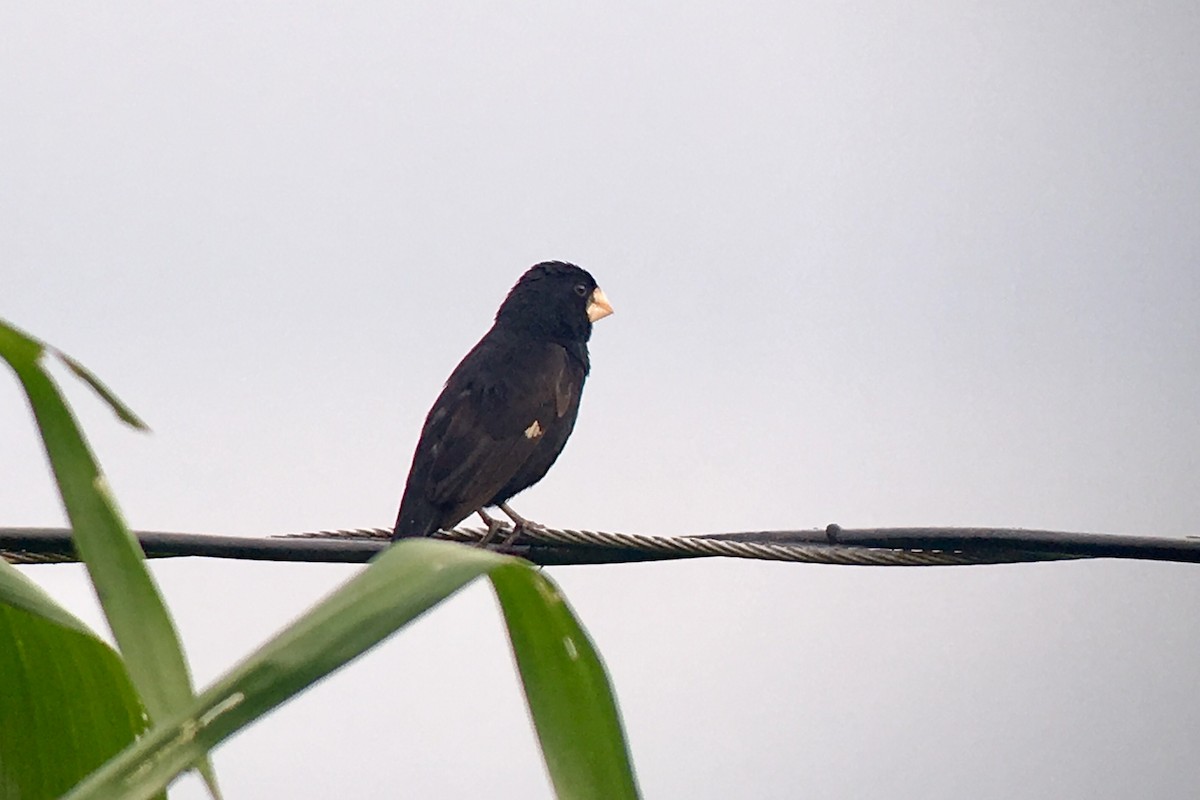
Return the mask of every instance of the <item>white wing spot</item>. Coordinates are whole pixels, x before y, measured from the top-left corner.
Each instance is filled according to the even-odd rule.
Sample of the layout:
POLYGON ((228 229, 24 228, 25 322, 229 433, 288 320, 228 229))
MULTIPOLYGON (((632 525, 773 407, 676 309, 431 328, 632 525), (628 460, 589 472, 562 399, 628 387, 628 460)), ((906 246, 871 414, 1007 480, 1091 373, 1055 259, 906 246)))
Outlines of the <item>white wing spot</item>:
POLYGON ((526 438, 533 439, 542 435, 543 431, 538 421, 535 419, 531 425, 525 429, 524 434, 526 438))

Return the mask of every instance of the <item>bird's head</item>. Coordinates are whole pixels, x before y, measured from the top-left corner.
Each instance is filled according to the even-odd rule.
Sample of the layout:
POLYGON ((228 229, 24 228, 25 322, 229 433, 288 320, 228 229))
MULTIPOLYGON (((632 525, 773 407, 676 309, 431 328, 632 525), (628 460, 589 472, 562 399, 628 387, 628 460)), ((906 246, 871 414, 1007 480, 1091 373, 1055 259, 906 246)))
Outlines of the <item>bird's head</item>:
POLYGON ((552 340, 575 342, 586 342, 590 338, 592 323, 612 313, 613 309, 603 292, 588 272, 572 264, 554 261, 537 264, 526 272, 509 293, 496 315, 496 324, 552 340))

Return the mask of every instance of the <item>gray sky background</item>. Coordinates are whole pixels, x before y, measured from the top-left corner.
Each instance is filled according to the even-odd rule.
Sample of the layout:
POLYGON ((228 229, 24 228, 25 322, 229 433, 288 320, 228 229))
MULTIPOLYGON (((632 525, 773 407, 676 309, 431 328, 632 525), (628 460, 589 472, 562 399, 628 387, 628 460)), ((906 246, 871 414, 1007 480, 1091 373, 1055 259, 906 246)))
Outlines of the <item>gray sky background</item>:
MULTIPOLYGON (((255 535, 392 523, 421 420, 451 368, 487 327, 504 293, 530 263, 560 257, 590 268, 618 310, 596 328, 580 426, 554 471, 515 506, 545 524, 663 534, 827 525, 981 524, 1160 535, 1200 534, 1200 11, 1195 3, 869 4, 269 4, 7 3, 0 7, 0 314, 82 359, 151 423, 151 437, 126 431, 78 385, 67 388, 135 528, 255 535)), ((551 570, 595 638, 612 674, 646 797, 1184 798, 1198 793, 1200 574, 1196 566, 1109 562, 905 570, 713 562, 551 570)), ((544 797, 550 795, 492 595, 480 584, 221 748, 215 758, 228 797, 544 797)), ((355 568, 182 561, 154 566, 203 684, 351 574, 355 568)), ((4 525, 60 525, 62 514, 16 381, 0 379, 0 516, 4 525)), ((76 612, 101 624, 78 568, 38 567, 28 573, 76 612)), ((185 778, 172 796, 198 798, 197 783, 185 778)))

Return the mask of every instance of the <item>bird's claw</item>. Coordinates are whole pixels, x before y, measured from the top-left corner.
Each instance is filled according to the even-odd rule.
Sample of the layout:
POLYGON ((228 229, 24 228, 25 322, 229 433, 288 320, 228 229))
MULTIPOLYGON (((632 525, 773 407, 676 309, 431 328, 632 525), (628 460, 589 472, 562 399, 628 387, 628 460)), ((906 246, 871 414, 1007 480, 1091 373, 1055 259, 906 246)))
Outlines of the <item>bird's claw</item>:
POLYGON ((501 544, 499 549, 503 550, 507 550, 513 546, 519 540, 523 533, 531 532, 535 533, 545 531, 545 526, 538 523, 527 520, 523 521, 514 525, 512 530, 501 544))
POLYGON ((494 518, 481 510, 476 513, 483 519, 487 527, 486 532, 476 545, 482 548, 486 548, 490 543, 496 539, 497 534, 507 529, 507 523, 494 518))

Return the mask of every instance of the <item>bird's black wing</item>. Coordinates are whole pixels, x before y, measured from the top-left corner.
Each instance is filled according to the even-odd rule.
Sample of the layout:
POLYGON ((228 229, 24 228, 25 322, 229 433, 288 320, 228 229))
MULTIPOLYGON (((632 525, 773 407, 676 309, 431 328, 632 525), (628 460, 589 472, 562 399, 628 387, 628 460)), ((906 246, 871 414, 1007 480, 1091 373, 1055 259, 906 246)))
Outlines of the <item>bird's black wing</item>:
POLYGON ((471 351, 451 376, 427 418, 410 473, 397 530, 405 527, 405 508, 436 507, 435 528, 452 526, 494 499, 542 445, 566 416, 573 423, 582 380, 576 377, 580 370, 561 346, 548 343, 509 340, 502 336, 487 336, 471 351))
POLYGON ((583 386, 587 373, 585 349, 582 359, 572 352, 566 363, 565 368, 560 371, 555 386, 555 417, 545 424, 538 445, 510 479, 493 498, 489 505, 497 505, 541 480, 560 455, 575 425, 583 386))

